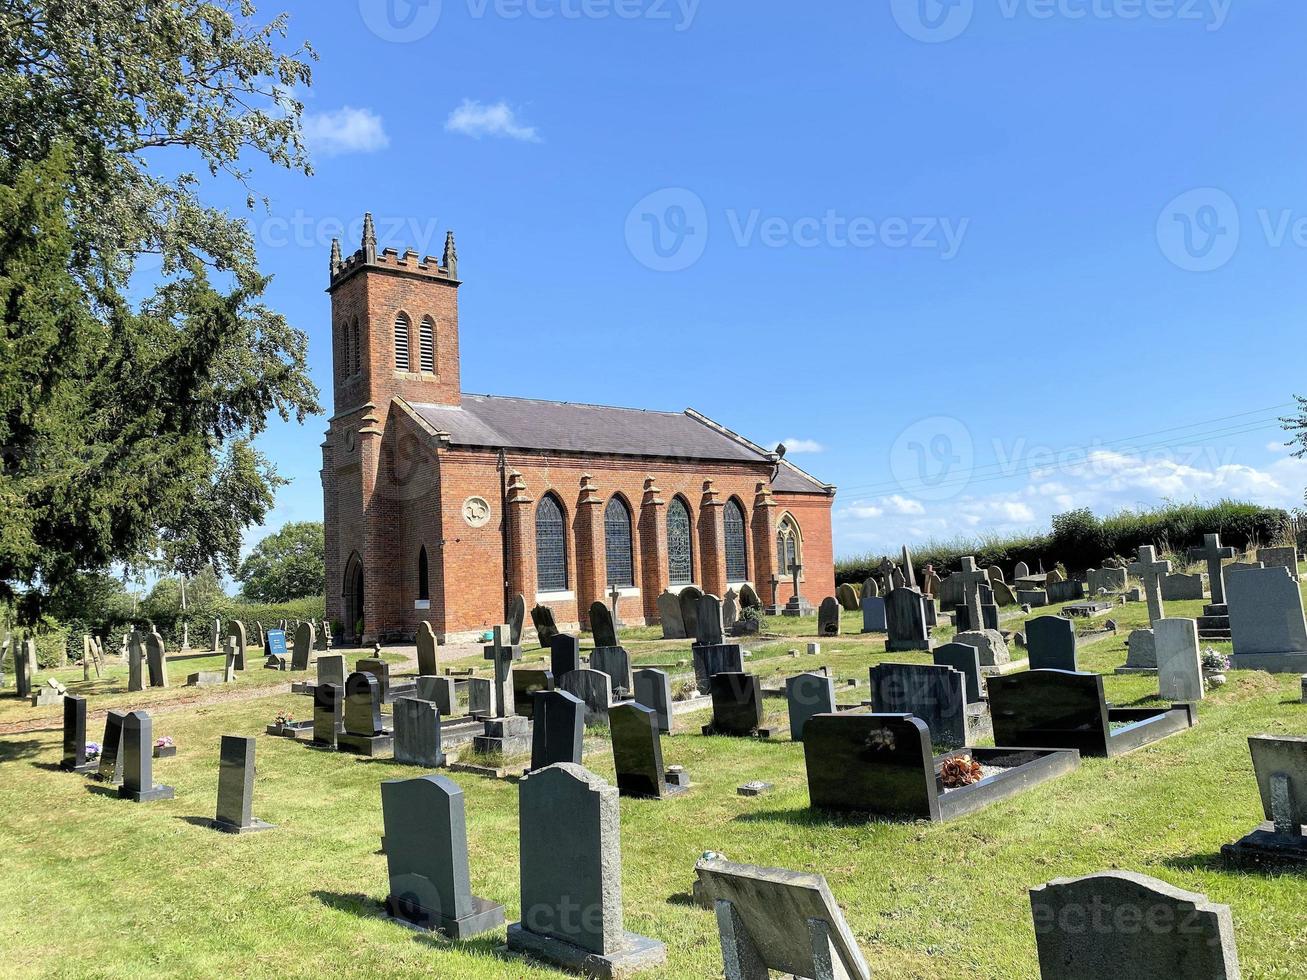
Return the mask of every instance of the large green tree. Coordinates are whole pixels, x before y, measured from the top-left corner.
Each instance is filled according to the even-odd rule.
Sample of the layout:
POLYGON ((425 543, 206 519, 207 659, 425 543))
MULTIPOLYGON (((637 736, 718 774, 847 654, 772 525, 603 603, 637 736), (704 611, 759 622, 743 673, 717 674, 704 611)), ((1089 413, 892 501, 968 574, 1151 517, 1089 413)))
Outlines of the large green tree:
POLYGON ((322 595, 325 587, 325 546, 322 522, 292 522, 260 541, 242 563, 236 577, 242 583, 241 596, 249 602, 279 603, 305 597, 322 595))
POLYGON ((221 573, 236 570, 243 529, 262 520, 281 481, 252 444, 271 413, 301 421, 319 407, 306 369, 306 337, 260 301, 267 282, 258 270, 247 222, 203 203, 198 176, 178 169, 179 161, 197 158, 210 181, 229 179, 249 187, 249 155, 307 172, 294 89, 310 82, 307 47, 283 52, 284 17, 260 26, 251 3, 217 0, 0 0, 0 448, 0 597, 21 596, 20 613, 29 623, 38 619, 44 599, 77 573, 157 561, 185 575, 211 564, 221 573), (153 282, 131 281, 133 302, 124 297, 139 258, 157 254, 163 263, 153 282))

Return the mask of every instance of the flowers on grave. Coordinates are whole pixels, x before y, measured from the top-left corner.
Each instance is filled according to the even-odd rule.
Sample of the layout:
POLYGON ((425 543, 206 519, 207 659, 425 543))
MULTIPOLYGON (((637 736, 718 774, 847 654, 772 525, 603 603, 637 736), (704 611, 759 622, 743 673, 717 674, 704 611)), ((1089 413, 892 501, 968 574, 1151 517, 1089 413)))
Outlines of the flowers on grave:
POLYGON ((1208 648, 1203 653, 1201 659, 1202 670, 1206 673, 1222 673, 1230 669, 1230 658, 1212 648, 1208 648))
POLYGON ((941 766, 940 775, 943 786, 947 789, 953 789, 977 783, 983 778, 982 765, 969 756, 964 755, 947 759, 941 766))
POLYGON ((167 735, 159 737, 155 742, 153 746, 157 749, 165 749, 174 747, 174 741, 172 737, 167 735))
POLYGON ((98 760, 101 753, 101 746, 95 742, 86 743, 85 752, 86 762, 92 762, 98 760))
POLYGON ((281 711, 275 716, 274 723, 276 727, 284 728, 292 725, 294 721, 293 716, 287 711, 281 711))

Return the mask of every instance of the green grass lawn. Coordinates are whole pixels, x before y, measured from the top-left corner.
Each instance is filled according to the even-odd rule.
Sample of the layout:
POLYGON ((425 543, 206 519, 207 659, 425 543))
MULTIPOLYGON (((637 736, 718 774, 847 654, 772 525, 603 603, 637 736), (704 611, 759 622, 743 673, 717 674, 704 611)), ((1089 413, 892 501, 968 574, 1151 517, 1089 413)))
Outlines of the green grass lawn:
MULTIPOLYGON (((260 733, 280 708, 308 716, 309 701, 283 693, 288 675, 263 670, 253 657, 237 687, 185 692, 200 700, 178 709, 178 690, 127 693, 121 666, 100 682, 82 685, 79 668, 64 673, 74 693, 91 692, 90 710, 171 702, 156 720, 155 733, 173 735, 180 754, 156 764, 156 780, 176 787, 176 800, 137 806, 97 792, 86 778, 60 772, 60 712, 0 698, 0 722, 34 729, 0 737, 0 807, 7 829, 0 856, 0 958, 5 976, 322 976, 431 976, 442 980, 559 976, 556 971, 499 953, 504 931, 456 946, 418 936, 379 918, 387 889, 378 783, 418 772, 389 762, 325 753, 260 733), (255 813, 279 829, 245 838, 228 837, 203 827, 215 806, 219 735, 259 734, 255 813)), ((952 824, 876 823, 817 815, 808 810, 802 748, 783 737, 773 742, 701 737, 702 712, 677 718, 678 732, 664 741, 665 762, 687 766, 695 783, 689 795, 663 802, 621 801, 626 928, 666 942, 669 964, 651 977, 702 978, 722 976, 714 915, 688 903, 694 862, 707 849, 746 862, 825 874, 876 976, 1034 978, 1037 972, 1027 889, 1051 879, 1113 869, 1140 871, 1231 905, 1246 977, 1307 977, 1307 880, 1301 875, 1231 874, 1219 865, 1219 847, 1246 834, 1261 818, 1245 739, 1254 733, 1307 734, 1307 706, 1298 704, 1298 678, 1235 672, 1201 709, 1199 727, 1117 760, 1084 760, 1079 771, 952 824), (777 786, 771 796, 739 798, 735 787, 760 778, 777 786)), ((518 912, 516 784, 460 773, 451 776, 465 791, 474 893, 504 903, 511 923, 518 912)), ((861 616, 846 614, 843 637, 823 640, 819 657, 804 653, 816 621, 784 621, 784 637, 754 641, 748 668, 770 681, 825 663, 837 679, 858 678, 859 688, 838 687, 841 702, 867 698, 867 668, 883 659, 928 661, 928 655, 885 655, 882 638, 853 636, 861 616)), ((1156 693, 1155 678, 1110 674, 1125 658, 1125 636, 1147 616, 1137 603, 1113 613, 1123 630, 1084 647, 1081 668, 1104 672, 1110 699, 1128 705, 1156 693)), ((689 642, 656 640, 654 630, 624 634, 624 642, 640 662, 689 661, 689 642)), ((612 781, 612 761, 600 743, 585 765, 612 781)), ((787 730, 783 700, 768 699, 768 721, 787 730)), ((1168 604, 1168 615, 1197 616, 1197 602, 1168 604)), ((194 661, 171 668, 174 684, 206 664, 194 661)))

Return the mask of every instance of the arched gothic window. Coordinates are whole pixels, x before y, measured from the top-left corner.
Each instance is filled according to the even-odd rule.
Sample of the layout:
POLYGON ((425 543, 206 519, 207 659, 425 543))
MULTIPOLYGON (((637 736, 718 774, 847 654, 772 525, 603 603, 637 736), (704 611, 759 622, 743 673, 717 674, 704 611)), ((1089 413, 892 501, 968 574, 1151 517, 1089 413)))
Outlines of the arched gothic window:
POLYGON ((348 350, 347 354, 348 364, 347 372, 351 377, 359 374, 361 370, 361 350, 359 321, 356 317, 352 322, 348 332, 348 350))
POLYGON ((395 369, 401 371, 409 371, 411 363, 410 358, 410 320, 406 314, 401 313, 396 316, 394 328, 395 369))
POLYGON ((435 348, 434 323, 430 317, 424 317, 420 324, 419 337, 419 353, 420 371, 424 373, 435 373, 435 348))
POLYGON ((787 514, 778 525, 777 542, 777 558, 779 567, 778 572, 781 577, 789 576, 793 565, 802 563, 802 550, 801 539, 798 525, 791 516, 787 514))
POLYGON ((727 581, 737 583, 746 581, 748 576, 745 519, 743 507, 736 499, 732 498, 726 502, 723 515, 724 521, 726 572, 727 581))
POLYGON ((605 543, 608 586, 629 587, 634 586, 631 524, 630 513, 626 505, 620 498, 615 496, 610 500, 605 512, 605 543))
POLYGON ((680 497, 674 497, 668 507, 667 520, 667 535, 670 584, 678 586, 691 584, 693 580, 691 521, 688 507, 680 497))
POLYGON ((565 523, 562 508, 555 495, 549 494, 543 497, 537 508, 536 529, 537 590, 541 592, 565 591, 568 587, 567 572, 565 523))
POLYGON ((418 600, 430 600, 429 581, 429 569, 427 552, 424 545, 422 546, 419 553, 418 562, 418 600))

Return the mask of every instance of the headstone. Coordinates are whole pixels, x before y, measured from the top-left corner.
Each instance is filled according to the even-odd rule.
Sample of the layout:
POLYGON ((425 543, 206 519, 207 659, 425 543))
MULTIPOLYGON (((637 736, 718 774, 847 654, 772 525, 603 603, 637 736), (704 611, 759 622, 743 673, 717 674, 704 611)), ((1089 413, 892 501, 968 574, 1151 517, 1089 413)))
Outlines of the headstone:
POLYGON ((1155 547, 1145 545, 1138 548, 1138 560, 1128 567, 1130 573, 1138 577, 1143 581, 1148 603, 1150 624, 1165 617, 1161 587, 1162 576, 1169 574, 1172 570, 1170 561, 1157 559, 1155 547))
POLYGON ((966 698, 969 705, 983 700, 980 657, 978 648, 969 644, 958 642, 952 642, 940 646, 933 651, 934 663, 938 665, 947 666, 961 672, 964 678, 966 690, 966 698))
POLYGON ((122 723, 123 782, 119 790, 119 797, 140 803, 174 798, 173 787, 154 784, 152 769, 154 742, 151 717, 144 711, 132 711, 124 717, 122 723))
POLYGON ((234 637, 227 637, 227 648, 224 659, 223 683, 234 683, 236 679, 236 650, 234 637))
POLYGON ((580 646, 579 639, 568 634, 554 634, 549 643, 551 654, 551 670, 556 684, 560 682, 567 673, 580 668, 580 646))
POLYGON ((269 657, 280 657, 284 658, 288 653, 285 632, 279 629, 267 630, 266 637, 266 652, 269 657))
POLYGON ((863 633, 887 632, 886 600, 877 596, 865 597, 860 601, 863 614, 863 633))
POLYGON ((346 679, 343 715, 344 731, 350 735, 371 737, 383 734, 384 730, 381 708, 382 702, 380 685, 372 674, 364 672, 355 672, 346 679))
POLYGON ((492 644, 483 647, 484 659, 492 661, 494 666, 495 716, 501 718, 515 715, 512 680, 510 675, 512 662, 522 660, 522 650, 520 644, 511 644, 510 639, 510 627, 503 625, 494 627, 492 644))
POLYGON ((1018 562, 1015 568, 1013 578, 1014 582, 1030 577, 1030 570, 1028 565, 1024 562, 1018 562))
POLYGON ((698 638, 698 605, 704 594, 698 587, 688 586, 682 589, 678 597, 681 609, 681 621, 687 638, 698 638))
POLYGON ((1092 595, 1098 595, 1101 589, 1111 593, 1124 591, 1127 587, 1128 581, 1128 574, 1124 568, 1103 568, 1101 569, 1091 569, 1087 574, 1087 590, 1092 595))
POLYGON ((860 607, 860 599, 856 590, 849 583, 844 583, 837 588, 835 598, 843 610, 848 611, 857 611, 860 607))
POLYGON ((471 677, 467 679, 468 702, 468 714, 479 719, 502 717, 496 710, 495 687, 491 679, 471 677))
POLYGON ((877 580, 873 577, 868 577, 864 582, 861 595, 862 600, 873 597, 879 597, 880 592, 877 580))
POLYGON ((886 652, 900 652, 914 650, 930 650, 932 646, 926 619, 925 598, 919 593, 902 587, 891 591, 886 600, 887 636, 886 652))
POLYGON ((532 621, 537 633, 538 642, 542 648, 549 648, 552 640, 559 632, 553 612, 550 607, 542 605, 536 605, 531 612, 532 621))
POLYGON ((696 645, 692 647, 693 666, 699 693, 707 693, 710 689, 710 679, 714 674, 726 672, 738 673, 743 671, 743 652, 740 644, 722 644, 713 646, 696 645))
POLYGON ((1227 578, 1226 587, 1234 654, 1231 664, 1237 669, 1254 669, 1302 674, 1307 667, 1307 628, 1299 586, 1281 566, 1240 572, 1227 578))
POLYGON ((252 811, 253 790, 256 772, 255 761, 256 742, 254 738, 230 735, 223 735, 220 744, 220 763, 216 815, 213 825, 215 829, 228 833, 245 834, 273 829, 271 825, 253 816, 252 811))
POLYGON ((292 671, 308 671, 315 643, 315 632, 313 624, 309 622, 302 622, 295 628, 292 661, 292 671))
POLYGON ((457 681, 454 677, 442 676, 433 677, 421 676, 415 681, 418 699, 429 701, 436 705, 438 711, 443 718, 449 718, 459 713, 459 700, 457 694, 457 681))
POLYGON ((611 679, 607 673, 583 668, 567 673, 559 685, 559 689, 573 695, 585 704, 585 724, 590 725, 607 724, 609 710, 613 703, 611 679))
POLYGON ((107 714, 99 763, 99 779, 114 786, 120 786, 123 781, 125 755, 123 749, 123 736, 126 713, 110 710, 107 714))
POLYGON ((244 623, 239 620, 233 620, 229 625, 229 635, 236 637, 236 647, 235 652, 236 656, 235 667, 236 671, 244 671, 246 667, 246 656, 247 636, 244 623))
POLYGON ((1282 567, 1288 570, 1291 576, 1295 581, 1299 581, 1297 548, 1258 548, 1256 559, 1266 567, 1282 567))
POLYGON ((630 654, 623 648, 619 646, 603 648, 597 647, 591 652, 589 668, 600 671, 609 675, 614 691, 630 692, 632 688, 632 671, 630 654))
POLYGON ((514 646, 521 646, 526 613, 525 598, 522 594, 515 594, 510 604, 508 622, 510 633, 509 643, 514 646))
POLYGON ((533 717, 533 694, 539 691, 549 691, 554 689, 555 683, 553 674, 549 670, 519 668, 512 671, 513 700, 517 712, 528 719, 533 717))
MULTIPOLYGON (((129 673, 128 689, 130 693, 145 690, 144 671, 145 650, 143 636, 137 631, 133 630, 128 637, 127 650, 129 673)), ((20 669, 19 677, 20 688, 19 693, 22 697, 22 673, 20 669)))
POLYGON ((1193 559, 1206 560, 1212 601, 1216 605, 1222 605, 1226 603, 1223 562, 1236 557, 1238 553, 1235 548, 1222 546, 1220 534, 1205 534, 1204 547, 1192 555, 1193 559))
POLYGON ((981 630, 955 634, 954 642, 975 646, 979 653, 982 672, 989 672, 987 668, 1001 668, 1011 662, 1011 654, 1001 633, 991 630, 981 630))
POLYGON ((394 738, 394 758, 397 763, 434 768, 445 766, 446 757, 442 750, 441 721, 439 709, 434 702, 407 697, 399 697, 394 703, 393 716, 394 738))
POLYGON ((962 746, 968 743, 966 681, 961 672, 946 666, 882 663, 869 668, 873 695, 873 711, 878 714, 910 714, 926 724, 936 745, 962 746))
POLYGON ((988 586, 988 575, 978 567, 973 556, 966 556, 961 559, 961 571, 950 578, 957 579, 962 591, 962 605, 966 607, 969 629, 984 628, 984 622, 981 604, 980 586, 988 586))
POLYGON ((671 705, 672 701, 670 680, 666 672, 651 667, 634 672, 634 698, 636 702, 654 711, 657 718, 659 731, 664 734, 670 734, 672 725, 671 705))
POLYGON ((728 635, 739 619, 739 600, 738 593, 733 589, 729 589, 722 598, 722 624, 728 635))
MULTIPOLYGON (((431 629, 431 624, 424 619, 417 626, 417 673, 424 677, 436 677, 440 672, 440 661, 435 650, 435 630, 431 629)), ((318 661, 323 661, 321 656, 318 661)))
POLYGON ((1157 661, 1156 642, 1154 630, 1150 628, 1133 630, 1127 639, 1127 660, 1124 671, 1152 671, 1157 669, 1157 661))
POLYGON ((1205 598, 1204 580, 1202 574, 1190 575, 1177 573, 1168 575, 1162 577, 1161 584, 1162 597, 1164 601, 1180 601, 1201 600, 1205 598))
POLYGON ((361 658, 355 662, 355 671, 369 674, 376 679, 380 689, 383 703, 390 700, 388 694, 391 685, 390 676, 390 664, 377 656, 372 658, 361 658))
POLYGON ((818 620, 817 627, 818 635, 824 637, 841 635, 841 615, 842 607, 835 597, 827 597, 821 602, 818 612, 818 620))
POLYGON ((763 603, 756 590, 750 583, 745 583, 740 586, 739 592, 741 609, 754 609, 761 610, 763 607, 763 603))
POLYGON ((583 966, 591 975, 615 977, 662 965, 667 957, 663 944, 626 932, 622 915, 619 791, 580 766, 561 764, 533 772, 519 781, 520 901, 524 919, 508 928, 508 948, 574 971, 583 966), (558 814, 568 814, 568 833, 558 833, 558 814))
POLYGON ((161 636, 156 632, 152 631, 145 639, 145 645, 150 684, 151 687, 168 688, 167 656, 164 642, 161 636))
POLYGON ((98 767, 98 763, 92 763, 88 765, 86 755, 86 698, 65 695, 63 703, 63 753, 61 765, 63 769, 73 772, 88 772, 98 767))
POLYGON ((1174 702, 1196 702, 1204 699, 1204 686, 1196 621, 1192 619, 1162 619, 1154 624, 1160 698, 1174 702))
POLYGON ((222 622, 220 618, 215 618, 213 633, 213 644, 212 649, 214 653, 219 653, 222 649, 222 622))
POLYGON ((1059 879, 1031 890, 1030 896, 1042 980, 1088 980, 1092 978, 1175 978, 1179 980, 1237 980, 1241 976, 1230 907, 1208 902, 1206 896, 1177 889, 1169 884, 1135 873, 1113 871, 1072 879, 1059 879))
POLYGON ((586 707, 580 699, 564 691, 538 691, 533 696, 533 722, 531 772, 558 763, 581 764, 582 760, 586 707))
POLYGON ((804 673, 786 679, 785 687, 791 740, 800 743, 803 739, 803 731, 809 719, 816 715, 836 711, 833 679, 826 674, 804 673))
POLYGON ((762 980, 774 970, 785 976, 850 980, 870 980, 871 973, 851 931, 824 878, 820 875, 738 864, 710 854, 696 864, 695 895, 715 911, 726 977, 741 980, 762 980))
POLYGON ((704 594, 698 601, 696 621, 696 642, 700 645, 718 645, 725 642, 725 628, 723 620, 722 600, 711 594, 704 594))
POLYGON ((685 627, 682 617, 680 597, 669 591, 665 591, 657 598, 657 608, 664 639, 686 639, 685 627))
POLYGON ((753 674, 724 672, 713 675, 710 682, 713 709, 712 722, 704 728, 704 734, 739 736, 750 736, 756 733, 763 720, 761 685, 759 679, 753 674))
POLYGON ((679 791, 679 787, 669 787, 666 781, 657 716, 651 709, 637 703, 625 703, 613 707, 610 712, 610 727, 613 756, 619 795, 641 798, 662 798, 672 792, 679 791))
POLYGON ((590 610, 590 625, 594 640, 595 648, 614 647, 618 645, 617 636, 613 621, 612 614, 607 605, 601 602, 594 602, 590 610))
POLYGON ((389 916, 421 929, 441 932, 450 939, 461 940, 501 927, 505 920, 503 906, 477 897, 471 893, 464 799, 460 786, 442 775, 427 775, 412 779, 383 781, 381 787, 389 887, 385 907, 389 916))
POLYGON ((1261 735, 1248 738, 1265 822, 1237 843, 1223 847, 1222 853, 1228 864, 1238 867, 1283 869, 1307 867, 1307 737, 1261 735))
POLYGON ((1026 627, 1028 655, 1031 669, 1050 669, 1074 672, 1078 670, 1077 659, 1077 640, 1075 626, 1070 620, 1057 616, 1042 616, 1028 621, 1026 627))
POLYGON ((339 685, 343 688, 345 680, 344 654, 329 654, 318 657, 317 662, 317 681, 319 685, 326 683, 334 683, 339 685))

